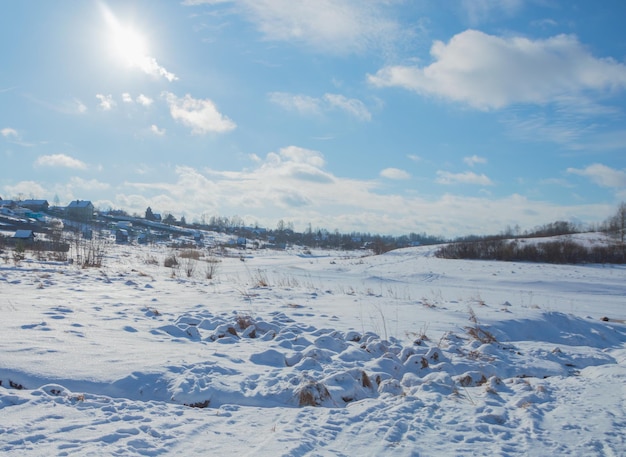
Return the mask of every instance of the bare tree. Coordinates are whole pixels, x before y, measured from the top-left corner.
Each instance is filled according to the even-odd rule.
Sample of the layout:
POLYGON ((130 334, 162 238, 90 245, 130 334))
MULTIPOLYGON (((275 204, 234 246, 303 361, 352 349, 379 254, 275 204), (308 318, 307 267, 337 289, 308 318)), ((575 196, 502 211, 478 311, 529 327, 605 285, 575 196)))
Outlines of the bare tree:
POLYGON ((619 206, 616 214, 612 217, 611 224, 612 228, 616 231, 616 236, 619 240, 622 245, 624 245, 626 234, 626 202, 622 202, 619 206))
POLYGON ((206 261, 205 271, 205 275, 206 279, 214 279, 216 274, 218 270, 218 266, 221 261, 218 258, 214 257, 209 257, 206 261))
POLYGON ((609 233, 615 237, 618 241, 619 246, 621 249, 622 261, 626 256, 626 245, 625 241, 626 237, 626 202, 622 202, 619 206, 614 216, 611 217, 608 222, 608 229, 609 233))
POLYGON ((606 233, 610 235, 619 241, 623 246, 625 239, 626 235, 625 231, 626 227, 626 203, 622 202, 618 207, 614 215, 610 217, 605 221, 603 225, 603 229, 606 233))

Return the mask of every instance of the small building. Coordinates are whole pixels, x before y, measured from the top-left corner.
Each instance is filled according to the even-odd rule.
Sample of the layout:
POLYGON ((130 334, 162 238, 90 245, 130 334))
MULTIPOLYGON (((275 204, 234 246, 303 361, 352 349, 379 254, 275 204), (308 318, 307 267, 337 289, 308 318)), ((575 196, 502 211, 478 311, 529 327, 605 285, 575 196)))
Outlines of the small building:
POLYGON ((49 204, 47 200, 40 200, 28 199, 30 200, 25 200, 19 203, 21 207, 29 209, 34 212, 47 211, 49 207, 49 204))
POLYGON ((128 243, 129 241, 129 232, 125 229, 117 229, 115 233, 116 241, 116 243, 128 243))
POLYGON ((133 224, 131 221, 127 220, 117 221, 117 228, 122 229, 128 230, 132 230, 133 226, 133 224))
POLYGON ((17 241, 17 240, 25 242, 30 243, 34 242, 35 238, 35 233, 31 230, 21 229, 16 231, 12 238, 17 241))
POLYGON ((71 202, 66 208, 66 215, 70 218, 83 221, 89 221, 93 219, 94 209, 93 204, 89 201, 76 200, 71 202))
POLYGON ((0 207, 10 209, 15 207, 16 205, 15 201, 11 200, 1 200, 0 198, 0 207))

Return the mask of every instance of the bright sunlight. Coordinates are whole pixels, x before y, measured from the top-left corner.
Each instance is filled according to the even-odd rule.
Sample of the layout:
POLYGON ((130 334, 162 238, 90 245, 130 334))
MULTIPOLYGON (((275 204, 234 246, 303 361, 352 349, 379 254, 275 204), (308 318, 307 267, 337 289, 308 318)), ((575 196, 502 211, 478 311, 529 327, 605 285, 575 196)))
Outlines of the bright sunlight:
POLYGON ((121 23, 113 13, 106 5, 102 4, 101 7, 107 27, 105 40, 107 49, 113 59, 126 66, 139 69, 145 73, 157 77, 163 77, 169 81, 173 81, 178 79, 174 74, 168 71, 157 62, 155 58, 149 55, 148 43, 145 37, 135 28, 121 23))
POLYGON ((103 6, 103 12, 108 29, 107 34, 108 34, 107 45, 109 52, 117 59, 130 66, 141 66, 143 60, 147 58, 148 52, 146 40, 138 31, 130 27, 122 25, 111 11, 107 8, 103 6))

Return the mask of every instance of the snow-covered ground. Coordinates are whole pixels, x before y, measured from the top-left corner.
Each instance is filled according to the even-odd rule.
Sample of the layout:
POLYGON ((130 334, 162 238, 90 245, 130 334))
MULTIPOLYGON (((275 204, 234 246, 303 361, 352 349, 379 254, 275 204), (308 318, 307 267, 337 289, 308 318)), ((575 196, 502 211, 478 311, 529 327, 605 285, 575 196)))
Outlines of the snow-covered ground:
POLYGON ((212 455, 324 456, 549 455, 626 455, 626 268, 622 266, 553 265, 435 259, 429 247, 396 250, 381 256, 322 251, 248 251, 243 262, 237 256, 222 258, 214 279, 206 279, 207 262, 202 257, 189 278, 184 265, 173 270, 162 265, 171 250, 161 246, 111 246, 102 269, 83 269, 60 262, 0 261, 0 454, 5 455, 212 455))

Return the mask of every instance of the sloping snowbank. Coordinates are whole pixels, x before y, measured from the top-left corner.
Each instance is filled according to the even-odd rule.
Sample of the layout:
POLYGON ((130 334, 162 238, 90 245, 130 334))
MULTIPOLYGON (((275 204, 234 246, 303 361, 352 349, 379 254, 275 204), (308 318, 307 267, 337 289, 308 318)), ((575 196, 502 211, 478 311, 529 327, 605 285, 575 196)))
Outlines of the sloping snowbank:
POLYGON ((4 455, 151 455, 240 451, 246 455, 620 455, 626 447, 621 429, 626 425, 626 269, 619 266, 574 266, 442 260, 434 257, 430 247, 397 250, 378 257, 333 252, 249 251, 244 260, 223 257, 214 280, 203 279, 202 258, 189 278, 184 269, 173 270, 162 266, 169 248, 112 246, 103 269, 82 269, 60 263, 30 261, 0 265, 0 307, 3 317, 0 345, 0 449, 4 455))

